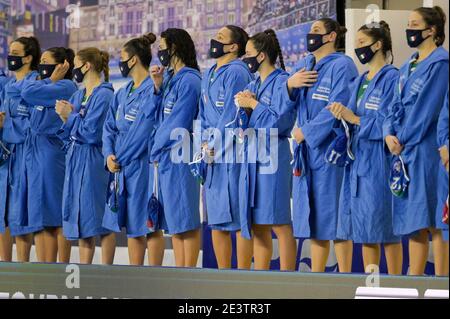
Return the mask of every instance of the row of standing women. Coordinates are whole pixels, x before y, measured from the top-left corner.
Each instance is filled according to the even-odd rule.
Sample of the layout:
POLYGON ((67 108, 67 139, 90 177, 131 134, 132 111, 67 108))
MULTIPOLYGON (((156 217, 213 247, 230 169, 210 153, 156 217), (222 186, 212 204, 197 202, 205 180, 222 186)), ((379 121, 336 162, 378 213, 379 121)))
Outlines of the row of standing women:
POLYGON ((223 27, 211 42, 211 56, 217 63, 201 76, 197 63, 194 43, 186 30, 169 29, 162 33, 158 53, 161 66, 152 66, 151 46, 157 39, 153 34, 130 40, 121 51, 120 72, 133 80, 115 93, 108 82, 108 54, 93 48, 83 49, 73 58, 72 51, 56 47, 41 54, 35 38, 19 38, 10 44, 9 67, 16 77, 5 81, 1 103, 1 122, 4 159, 0 168, 0 258, 11 261, 11 237, 15 237, 19 261, 27 261, 34 238, 38 261, 69 262, 71 240, 79 240, 81 263, 92 263, 96 235, 101 237, 103 263, 112 264, 114 257, 116 232, 126 229, 130 264, 143 265, 146 248, 150 265, 161 265, 164 257, 163 231, 172 235, 176 266, 196 267, 200 247, 199 180, 203 186, 207 221, 212 230, 213 246, 219 268, 231 268, 232 245, 231 232, 237 232, 236 248, 238 268, 249 269, 254 259, 254 269, 269 269, 272 255, 272 231, 278 239, 281 270, 296 270, 296 238, 311 238, 312 271, 324 272, 333 240, 340 272, 352 272, 353 243, 363 243, 364 266, 378 265, 383 244, 390 275, 402 273, 402 237, 409 237, 410 275, 422 275, 427 261, 429 234, 433 240, 436 275, 448 275, 448 226, 443 222, 442 213, 448 194, 448 52, 441 48, 445 38, 445 15, 440 7, 415 9, 411 14, 406 33, 409 46, 419 50, 399 70, 392 66, 393 52, 389 26, 384 21, 361 27, 357 34, 356 53, 361 63, 369 65, 369 71, 359 76, 353 60, 339 52, 347 31, 335 21, 326 18, 314 22, 307 39, 309 53, 290 74, 286 73, 280 45, 274 31, 270 30, 249 37, 240 27, 232 26, 223 27), (180 149, 187 136, 174 139, 171 133, 180 128, 192 135, 194 119, 202 121, 201 148, 191 163, 176 163, 171 157, 174 149, 180 149), (256 142, 270 154, 271 136, 276 128, 276 172, 263 173, 266 163, 259 158, 254 162, 248 160, 251 144, 244 136, 247 128, 260 130, 256 142), (235 153, 244 150, 244 163, 223 161, 224 155, 230 149, 235 153), (224 138, 231 127, 236 133, 233 139, 224 138), (293 161, 289 140, 295 139, 293 161), (85 85, 80 90, 70 79, 85 85))

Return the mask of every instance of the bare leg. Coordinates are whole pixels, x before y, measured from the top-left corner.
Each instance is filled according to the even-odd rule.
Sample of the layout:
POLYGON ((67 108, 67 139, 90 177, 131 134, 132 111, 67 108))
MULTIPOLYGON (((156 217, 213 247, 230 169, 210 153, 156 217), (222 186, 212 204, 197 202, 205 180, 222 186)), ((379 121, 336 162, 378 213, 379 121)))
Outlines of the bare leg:
POLYGON ((45 233, 43 229, 42 231, 35 233, 34 236, 35 247, 37 259, 38 262, 42 263, 46 262, 46 258, 45 239, 45 233))
POLYGON ((45 228, 43 232, 44 232, 45 250, 45 262, 50 263, 56 263, 57 261, 58 245, 58 237, 57 233, 58 233, 56 228, 45 228))
POLYGON ((62 227, 58 227, 60 228, 57 228, 57 232, 58 252, 58 262, 67 264, 70 263, 71 250, 71 246, 72 246, 71 242, 64 237, 62 227))
POLYGON ((402 242, 398 243, 384 244, 384 246, 389 275, 402 275, 403 255, 403 251, 402 242))
POLYGON ((184 267, 188 267, 193 268, 197 267, 197 264, 200 250, 201 242, 201 232, 199 228, 198 230, 194 230, 187 232, 183 234, 184 256, 184 267))
POLYGON ((423 276, 424 274, 427 259, 429 250, 429 243, 428 230, 423 228, 416 237, 410 238, 409 243, 410 268, 409 275, 412 276, 423 276))
POLYGON ((350 273, 352 272, 352 268, 353 246, 353 242, 351 241, 343 241, 338 240, 334 241, 334 246, 337 259, 339 267, 339 272, 342 273, 350 273))
POLYGON ((217 230, 212 230, 212 239, 214 251, 219 269, 231 269, 232 247, 232 242, 230 232, 217 230))
POLYGON ((91 238, 81 239, 79 241, 79 245, 80 263, 83 264, 92 264, 93 259, 95 252, 95 237, 89 237, 91 238))
POLYGON ((381 248, 379 244, 364 244, 362 248, 363 256, 364 269, 366 273, 369 273, 368 268, 368 266, 373 265, 377 265, 375 266, 379 267, 381 255, 381 248))
POLYGON ((255 270, 269 270, 270 266, 271 258, 273 253, 272 230, 272 225, 253 225, 254 243, 254 252, 255 270))
POLYGON ((242 237, 240 231, 239 231, 237 232, 236 232, 237 254, 238 269, 245 269, 249 270, 251 267, 253 255, 253 239, 248 240, 248 239, 242 237))
POLYGON ((151 266, 162 266, 164 257, 165 247, 165 242, 162 231, 159 231, 147 236, 148 260, 149 264, 151 266))
POLYGON ((311 239, 311 248, 312 268, 312 272, 325 272, 325 271, 330 249, 330 242, 328 241, 319 240, 311 239))
POLYGON ((449 243, 444 240, 442 235, 442 231, 437 229, 431 229, 433 250, 435 266, 435 275, 444 277, 449 275, 449 243))
POLYGON ((1 234, 0 235, 0 261, 7 262, 12 262, 12 258, 13 238, 11 237, 9 228, 6 228, 5 233, 1 234))
POLYGON ((115 233, 111 233, 101 237, 102 257, 102 264, 107 265, 112 265, 114 261, 115 252, 116 246, 116 235, 115 233))
POLYGON ((185 262, 184 249, 183 239, 181 234, 176 234, 172 236, 172 242, 175 260, 176 267, 184 267, 185 262))
POLYGON ((146 246, 146 238, 143 236, 139 237, 133 238, 128 238, 128 245, 129 259, 130 265, 137 266, 142 266, 144 263, 145 254, 146 246))
POLYGON ((293 235, 293 230, 291 225, 281 225, 277 226, 273 226, 273 229, 278 239, 280 255, 280 271, 296 271, 296 262, 297 248, 296 241, 293 235))
POLYGON ((30 253, 33 241, 33 234, 25 234, 27 235, 16 236, 17 261, 20 262, 29 262, 30 260, 30 253))

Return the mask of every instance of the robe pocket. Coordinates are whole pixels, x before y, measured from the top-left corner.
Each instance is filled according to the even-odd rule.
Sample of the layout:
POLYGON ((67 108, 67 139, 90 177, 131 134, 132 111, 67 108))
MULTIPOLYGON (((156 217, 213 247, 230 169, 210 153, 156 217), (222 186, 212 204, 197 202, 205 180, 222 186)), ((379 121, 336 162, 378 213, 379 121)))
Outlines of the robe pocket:
POLYGON ((371 167, 374 166, 374 161, 378 159, 373 158, 373 149, 372 145, 369 144, 371 143, 365 143, 361 141, 359 145, 360 151, 359 149, 358 155, 361 157, 357 159, 357 175, 361 177, 363 177, 368 176, 371 170, 371 167))

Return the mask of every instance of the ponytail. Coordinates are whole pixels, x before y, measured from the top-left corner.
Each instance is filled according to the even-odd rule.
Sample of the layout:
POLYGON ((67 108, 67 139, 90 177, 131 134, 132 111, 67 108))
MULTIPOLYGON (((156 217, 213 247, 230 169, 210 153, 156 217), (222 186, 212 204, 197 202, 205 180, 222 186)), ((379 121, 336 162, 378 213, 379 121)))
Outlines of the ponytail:
POLYGON ((109 53, 105 51, 101 51, 100 53, 102 62, 102 71, 104 75, 104 78, 105 82, 109 82, 109 53))
POLYGON ((269 29, 265 31, 257 34, 250 38, 255 48, 258 52, 262 52, 266 53, 269 58, 271 64, 275 65, 278 59, 281 69, 286 70, 285 66, 284 59, 279 41, 274 30, 269 29))
POLYGON ((335 43, 335 49, 339 51, 345 51, 345 36, 347 32, 347 28, 343 26, 340 25, 339 22, 329 18, 323 18, 318 20, 318 21, 323 23, 327 33, 328 34, 335 32, 337 35, 335 43))
POLYGON ((109 82, 109 54, 105 51, 101 51, 94 47, 90 47, 92 48, 87 48, 80 50, 77 54, 80 60, 83 64, 89 62, 94 70, 99 74, 103 73, 105 82, 109 82))
POLYGON ((434 38, 434 40, 437 46, 441 46, 444 44, 446 37, 445 30, 445 26, 447 18, 442 8, 438 6, 432 8, 424 7, 418 8, 414 11, 421 15, 428 27, 434 27, 436 31, 434 38))

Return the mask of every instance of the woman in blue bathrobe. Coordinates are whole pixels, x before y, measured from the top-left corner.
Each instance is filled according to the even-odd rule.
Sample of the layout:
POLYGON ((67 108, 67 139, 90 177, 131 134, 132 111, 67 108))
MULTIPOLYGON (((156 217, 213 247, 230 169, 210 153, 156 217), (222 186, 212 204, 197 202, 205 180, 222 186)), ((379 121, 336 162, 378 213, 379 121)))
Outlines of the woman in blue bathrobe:
POLYGON ((281 48, 274 30, 267 30, 252 36, 247 45, 245 62, 252 72, 259 72, 259 77, 249 84, 246 91, 237 94, 236 103, 241 107, 251 111, 247 130, 243 134, 250 134, 245 145, 245 159, 239 182, 241 198, 240 202, 242 235, 246 238, 254 237, 254 251, 255 269, 264 270, 269 270, 272 254, 272 229, 278 237, 280 257, 280 269, 284 271, 294 271, 296 264, 296 242, 293 235, 290 200, 291 190, 291 154, 289 140, 295 121, 295 102, 291 100, 286 88, 286 83, 288 76, 285 70, 281 48), (275 67, 277 60, 279 60, 281 69, 275 67))
POLYGON ((25 144, 21 183, 25 191, 24 196, 18 204, 22 213, 21 225, 45 229, 34 236, 39 240, 36 246, 37 259, 41 262, 56 262, 58 257, 59 262, 68 263, 70 259, 71 243, 64 238, 62 231, 62 199, 65 169, 65 154, 63 150, 63 144, 56 134, 63 123, 55 111, 55 103, 61 99, 68 100, 78 88, 71 79, 72 75, 74 52, 70 49, 55 47, 47 50, 42 54, 39 67, 39 80, 26 80, 21 95, 30 107, 30 125, 25 144))
POLYGON ((163 209, 158 222, 167 233, 172 235, 172 239, 175 257, 176 267, 196 267, 200 248, 201 235, 200 230, 199 193, 199 185, 190 171, 189 164, 191 158, 193 122, 198 113, 198 107, 201 91, 201 77, 196 58, 195 46, 191 37, 184 29, 168 29, 161 34, 158 56, 162 65, 169 68, 166 73, 162 67, 156 66, 151 71, 155 84, 156 96, 154 101, 157 109, 158 126, 153 136, 153 144, 150 151, 150 161, 155 166, 158 177, 159 200, 163 209))
MULTIPOLYGON (((21 96, 26 82, 35 81, 39 75, 37 71, 41 53, 38 40, 33 37, 22 37, 13 41, 10 45, 8 59, 8 68, 13 73, 13 77, 6 85, 3 91, 1 110, 4 114, 2 141, 11 153, 6 163, 0 167, 0 233, 9 228, 11 236, 15 236, 18 262, 28 262, 33 239, 33 233, 42 230, 42 227, 30 227, 22 225, 21 219, 25 212, 19 211, 23 208, 18 204, 23 200, 25 193, 20 177, 23 169, 25 141, 27 136, 30 124, 30 106, 21 96)), ((37 237, 36 246, 43 242, 37 237)))
POLYGON ((151 47, 157 37, 152 33, 136 38, 126 42, 121 52, 121 59, 119 67, 123 77, 132 77, 131 81, 117 92, 110 106, 104 126, 103 135, 103 152, 110 175, 111 185, 117 181, 116 190, 113 186, 112 192, 117 194, 118 208, 112 207, 110 202, 107 203, 102 226, 114 232, 119 232, 125 226, 128 239, 128 248, 130 264, 135 265, 144 265, 145 250, 148 249, 148 263, 152 266, 162 266, 164 251, 164 240, 162 232, 159 228, 148 227, 148 204, 153 182, 153 170, 149 170, 148 157, 148 147, 155 125, 154 84, 149 75, 149 69, 152 59, 151 47))
POLYGON ((102 258, 102 264, 113 264, 115 248, 115 234, 101 226, 104 214, 108 187, 109 174, 104 168, 104 159, 102 153, 102 131, 107 112, 114 95, 113 86, 108 82, 109 76, 109 54, 96 48, 87 48, 78 52, 74 60, 74 80, 84 84, 84 88, 79 90, 67 101, 59 101, 56 105, 56 111, 64 123, 58 134, 65 144, 66 154, 66 168, 63 195, 63 232, 65 237, 70 240, 79 240, 80 264, 91 264, 95 253, 95 236, 101 236, 102 258))
POLYGON ((210 56, 218 62, 204 73, 202 81, 202 96, 200 100, 199 118, 202 126, 202 142, 206 152, 214 158, 214 163, 207 166, 206 182, 204 186, 206 201, 206 208, 208 224, 212 229, 212 238, 215 255, 219 269, 231 268, 232 243, 231 238, 231 232, 236 231, 238 269, 250 269, 252 260, 252 242, 242 237, 240 233, 238 184, 239 180, 240 164, 236 163, 235 150, 235 139, 226 137, 226 129, 235 127, 236 108, 234 98, 237 93, 243 91, 253 78, 247 66, 239 59, 245 52, 248 36, 244 30, 236 26, 227 26, 220 29, 215 38, 211 40, 210 56), (233 152, 233 157, 231 161, 226 160, 225 152, 233 152))
POLYGON ((392 195, 388 184, 390 164, 388 153, 383 140, 383 122, 387 115, 389 106, 393 99, 395 87, 398 77, 398 70, 386 61, 392 53, 392 43, 389 25, 385 21, 381 21, 378 26, 364 26, 357 32, 356 55, 362 64, 368 64, 370 69, 356 80, 348 106, 337 103, 331 105, 329 109, 338 120, 344 120, 348 123, 353 125, 352 142, 352 151, 355 156, 355 161, 346 166, 340 196, 338 226, 338 238, 349 238, 355 243, 363 244, 363 256, 364 268, 366 272, 372 272, 370 265, 380 265, 381 244, 384 245, 389 275, 401 275, 403 255, 401 238, 393 234, 392 203, 391 199, 392 195))
POLYGON ((441 159, 441 164, 438 169, 439 170, 438 183, 438 202, 436 216, 436 228, 442 231, 443 243, 444 247, 441 248, 441 254, 434 255, 435 263, 435 274, 439 276, 448 276, 449 272, 449 233, 448 220, 444 223, 443 218, 444 207, 448 210, 449 184, 449 94, 447 90, 445 102, 438 121, 437 136, 438 143, 441 159))
POLYGON ((385 122, 383 131, 386 143, 393 155, 401 155, 405 164, 410 180, 406 194, 402 197, 394 197, 393 201, 394 233, 400 236, 409 236, 410 275, 423 276, 428 255, 429 235, 430 231, 433 238, 434 254, 442 254, 443 241, 441 232, 436 230, 437 189, 439 158, 437 139, 437 125, 439 116, 444 103, 448 87, 449 57, 448 52, 442 47, 445 37, 445 15, 440 7, 434 8, 420 8, 413 11, 410 16, 406 34, 408 43, 411 47, 419 49, 401 68, 395 96, 388 116, 385 122))
MULTIPOLYGON (((13 241, 11 237, 9 229, 6 230, 4 217, 0 221, 0 261, 4 261, 8 262, 12 261, 12 249, 13 241)), ((3 94, 4 88, 6 84, 10 79, 4 72, 3 70, 0 70, 0 141, 2 141, 2 131, 3 124, 5 117, 5 112, 2 107, 4 95, 3 94)), ((0 183, 5 177, 0 176, 0 183)), ((5 193, 1 193, 0 197, 5 196, 5 193)), ((7 160, 2 164, 7 166, 7 160)), ((4 212, 3 214, 0 210, 0 216, 3 216, 4 212)), ((0 175, 2 171, 3 172, 0 167, 0 175)), ((0 199, 0 203, 4 200, 0 199)))
POLYGON ((293 207, 294 235, 300 238, 311 238, 312 272, 324 272, 329 255, 330 241, 333 240, 340 272, 351 272, 352 256, 352 243, 346 238, 338 238, 337 233, 339 196, 343 173, 342 168, 326 163, 325 158, 326 151, 336 136, 334 129, 339 124, 327 108, 330 104, 337 102, 347 105, 351 95, 350 86, 358 74, 355 64, 351 58, 337 51, 342 45, 345 38, 346 29, 340 26, 338 22, 325 18, 314 22, 307 37, 309 55, 299 62, 295 69, 296 73, 289 79, 288 87, 292 97, 297 99, 297 122, 298 128, 294 129, 293 135, 299 147, 303 148, 304 166, 304 174, 293 177, 293 207), (305 71, 317 71, 318 77, 313 84, 299 89, 305 71))

